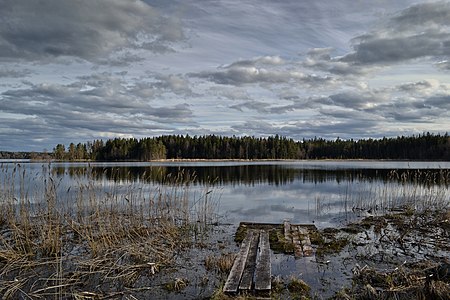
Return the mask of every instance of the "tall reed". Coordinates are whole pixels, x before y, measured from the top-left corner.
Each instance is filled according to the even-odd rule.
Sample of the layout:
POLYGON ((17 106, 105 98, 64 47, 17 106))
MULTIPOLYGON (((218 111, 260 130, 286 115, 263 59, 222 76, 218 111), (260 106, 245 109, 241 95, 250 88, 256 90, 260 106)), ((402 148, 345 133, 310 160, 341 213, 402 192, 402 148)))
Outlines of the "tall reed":
POLYGON ((450 205, 450 193, 449 189, 450 177, 450 173, 444 169, 438 172, 409 170, 401 172, 392 170, 385 182, 372 182, 365 185, 361 185, 359 189, 353 190, 348 186, 344 196, 344 202, 354 210, 374 213, 378 212, 383 213, 394 210, 416 210, 421 211, 429 209, 439 210, 448 208, 450 205))
POLYGON ((216 221, 216 199, 211 199, 212 187, 193 200, 190 190, 194 175, 182 172, 167 176, 163 184, 152 187, 145 184, 145 180, 140 181, 116 178, 116 180, 98 179, 98 174, 93 174, 89 167, 80 174, 72 174, 75 182, 68 187, 63 183, 64 177, 57 174, 51 164, 44 164, 41 171, 31 174, 26 165, 1 165, 0 218, 0 293, 7 299, 43 297, 66 298, 81 297, 87 290, 94 295, 107 286, 111 294, 126 286, 131 287, 140 276, 151 276, 160 268, 170 265, 176 253, 192 243, 195 236, 208 230, 208 225, 216 221))

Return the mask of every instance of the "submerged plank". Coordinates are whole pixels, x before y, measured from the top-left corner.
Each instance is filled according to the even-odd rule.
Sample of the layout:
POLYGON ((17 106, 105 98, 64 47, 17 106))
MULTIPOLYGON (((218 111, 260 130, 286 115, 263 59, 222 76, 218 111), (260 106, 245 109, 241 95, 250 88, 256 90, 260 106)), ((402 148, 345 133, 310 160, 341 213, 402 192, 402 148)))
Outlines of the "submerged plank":
POLYGON ((286 241, 291 241, 292 239, 291 230, 291 226, 289 222, 290 221, 284 221, 284 237, 286 241))
POLYGON ((271 287, 271 272, 270 251, 269 234, 265 231, 261 231, 260 234, 257 259, 255 274, 255 291, 270 291, 271 287))
POLYGON ((252 230, 253 234, 250 244, 249 251, 247 258, 247 261, 245 265, 245 269, 244 269, 239 287, 239 290, 251 290, 255 271, 256 265, 256 260, 258 249, 259 237, 259 233, 252 230))
POLYGON ((238 255, 235 260, 229 275, 223 289, 224 293, 237 293, 241 279, 245 266, 250 247, 251 241, 253 238, 254 232, 249 230, 246 236, 241 245, 238 255))
POLYGON ((291 225, 292 236, 292 240, 294 247, 294 256, 297 258, 303 257, 303 252, 302 245, 299 233, 299 226, 295 225, 291 225))
POLYGON ((299 227, 299 233, 301 236, 301 243, 304 257, 305 256, 312 256, 313 254, 313 250, 309 236, 309 233, 307 229, 302 227, 299 227))

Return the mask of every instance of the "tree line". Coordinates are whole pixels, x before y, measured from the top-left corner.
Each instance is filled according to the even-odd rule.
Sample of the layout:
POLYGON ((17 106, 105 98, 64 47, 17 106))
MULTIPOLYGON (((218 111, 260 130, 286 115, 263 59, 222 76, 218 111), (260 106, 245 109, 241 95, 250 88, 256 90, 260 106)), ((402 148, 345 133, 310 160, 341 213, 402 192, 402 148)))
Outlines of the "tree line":
POLYGON ((130 161, 145 161, 165 159, 243 159, 247 160, 270 159, 384 159, 417 160, 450 160, 450 138, 447 132, 443 135, 426 133, 407 137, 403 136, 393 138, 350 140, 337 139, 333 140, 328 140, 321 138, 305 139, 298 141, 277 135, 265 138, 259 137, 233 137, 210 135, 201 136, 177 135, 168 135, 138 139, 134 138, 116 138, 105 141, 101 140, 77 144, 71 143, 67 148, 62 144, 58 144, 53 150, 53 158, 60 160, 130 161))

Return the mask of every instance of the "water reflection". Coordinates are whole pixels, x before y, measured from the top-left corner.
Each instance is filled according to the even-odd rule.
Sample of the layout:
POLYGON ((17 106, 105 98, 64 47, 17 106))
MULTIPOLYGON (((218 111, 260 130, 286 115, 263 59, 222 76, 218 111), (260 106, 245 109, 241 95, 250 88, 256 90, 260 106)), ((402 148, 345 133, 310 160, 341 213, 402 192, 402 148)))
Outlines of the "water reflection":
POLYGON ((11 164, 2 166, 0 174, 1 186, 8 194, 6 198, 13 194, 18 199, 25 198, 32 203, 39 203, 45 195, 50 176, 55 184, 58 199, 68 207, 84 198, 94 198, 105 203, 114 196, 119 203, 127 203, 131 199, 138 205, 155 197, 160 189, 168 188, 175 182, 185 182, 189 187, 189 197, 194 203, 208 191, 208 198, 218 202, 218 214, 223 217, 222 222, 237 224, 242 221, 279 223, 288 218, 295 223, 314 223, 320 227, 341 225, 369 212, 376 214, 378 209, 401 206, 407 202, 415 207, 427 205, 436 199, 449 203, 450 163, 367 162, 260 162, 256 163, 240 162, 226 163, 222 162, 182 163, 167 163, 33 163, 17 165, 11 164))
POLYGON ((149 166, 120 166, 57 165, 52 168, 53 175, 62 176, 68 175, 73 178, 84 177, 91 177, 96 180, 103 180, 137 182, 135 181, 159 184, 167 183, 167 177, 188 176, 191 183, 202 185, 214 183, 218 185, 247 185, 266 184, 278 186, 291 184, 296 181, 313 183, 318 184, 333 181, 337 183, 367 181, 365 182, 381 181, 385 183, 392 181, 430 185, 441 185, 448 186, 450 182, 450 171, 446 169, 428 169, 424 170, 404 169, 393 170, 389 169, 367 169, 343 168, 333 169, 299 168, 294 165, 251 165, 213 166, 167 166, 163 165, 149 166))

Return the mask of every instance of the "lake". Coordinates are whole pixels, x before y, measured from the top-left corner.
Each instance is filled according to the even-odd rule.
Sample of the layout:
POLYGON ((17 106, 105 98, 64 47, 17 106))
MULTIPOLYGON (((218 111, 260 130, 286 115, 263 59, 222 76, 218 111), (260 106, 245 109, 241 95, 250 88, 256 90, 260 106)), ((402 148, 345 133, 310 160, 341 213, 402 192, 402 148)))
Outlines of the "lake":
POLYGON ((59 204, 69 206, 77 201, 80 191, 85 193, 89 186, 97 201, 101 201, 113 194, 118 200, 139 202, 143 198, 150 199, 156 190, 168 189, 176 178, 180 178, 177 183, 182 193, 188 196, 192 205, 206 197, 214 212, 217 222, 235 225, 242 221, 279 223, 287 219, 294 223, 314 223, 319 228, 343 225, 364 215, 382 213, 388 209, 400 208, 405 205, 423 206, 428 205, 430 201, 449 201, 450 162, 356 161, 260 161, 256 162, 218 161, 184 162, 170 161, 159 162, 81 163, 55 162, 49 163, 24 161, 16 162, 1 161, 0 185, 6 193, 17 198, 25 198, 32 203, 39 204, 48 189, 45 185, 52 181, 59 204), (182 180, 186 184, 179 184, 182 180))

